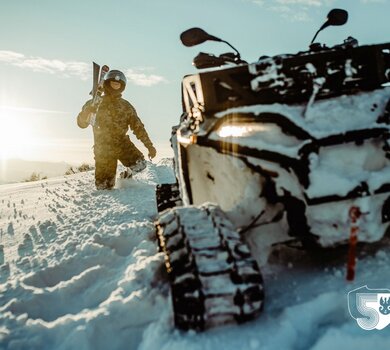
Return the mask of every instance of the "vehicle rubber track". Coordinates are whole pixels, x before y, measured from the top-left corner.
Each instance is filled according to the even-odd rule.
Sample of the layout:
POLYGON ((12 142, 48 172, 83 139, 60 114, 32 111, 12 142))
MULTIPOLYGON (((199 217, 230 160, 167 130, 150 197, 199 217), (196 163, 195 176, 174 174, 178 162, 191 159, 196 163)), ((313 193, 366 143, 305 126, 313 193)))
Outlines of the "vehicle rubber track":
POLYGON ((238 233, 219 207, 211 204, 207 204, 200 207, 191 206, 172 209, 164 211, 156 223, 156 229, 160 248, 165 254, 165 264, 170 277, 175 326, 184 330, 193 329, 199 331, 223 324, 235 322, 240 323, 254 318, 262 310, 264 297, 262 276, 256 262, 251 256, 248 246, 242 241, 238 233))
POLYGON ((172 184, 161 184, 157 185, 156 190, 156 196, 158 212, 161 212, 169 208, 173 208, 174 207, 183 205, 180 195, 179 187, 177 183, 172 184))

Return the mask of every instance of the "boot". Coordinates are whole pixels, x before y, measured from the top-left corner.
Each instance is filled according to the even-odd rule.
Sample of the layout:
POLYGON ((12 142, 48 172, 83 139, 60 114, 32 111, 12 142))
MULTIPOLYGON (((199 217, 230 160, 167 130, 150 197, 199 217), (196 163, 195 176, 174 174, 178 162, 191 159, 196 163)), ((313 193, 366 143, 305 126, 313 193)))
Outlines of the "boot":
POLYGON ((133 172, 131 168, 130 167, 126 167, 126 169, 119 174, 119 177, 122 179, 127 179, 132 178, 133 172))
POLYGON ((130 166, 131 169, 133 173, 137 173, 142 171, 146 168, 146 164, 147 165, 145 160, 141 159, 142 160, 138 160, 134 165, 130 166))

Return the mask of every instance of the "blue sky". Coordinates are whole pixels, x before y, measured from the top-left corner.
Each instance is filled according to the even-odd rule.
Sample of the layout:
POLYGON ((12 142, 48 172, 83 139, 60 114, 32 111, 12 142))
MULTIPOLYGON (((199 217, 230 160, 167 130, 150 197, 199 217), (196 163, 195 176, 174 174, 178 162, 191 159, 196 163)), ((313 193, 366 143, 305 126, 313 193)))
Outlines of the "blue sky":
POLYGON ((345 8, 350 12, 349 22, 343 27, 331 28, 319 35, 318 40, 333 46, 351 34, 362 44, 390 42, 390 29, 388 15, 390 11, 390 0, 200 0, 196 1, 180 0, 146 0, 140 1, 126 0, 69 0, 65 1, 47 0, 1 0, 0 29, 0 158, 15 157, 44 160, 73 161, 92 161, 92 130, 80 130, 75 123, 75 119, 91 88, 91 62, 95 61, 123 71, 127 74, 129 82, 124 95, 136 108, 152 139, 162 155, 167 152, 171 126, 177 122, 181 112, 180 82, 183 75, 197 72, 191 65, 192 59, 199 51, 219 53, 228 51, 228 47, 218 43, 208 43, 192 48, 183 47, 179 40, 180 33, 189 27, 198 26, 219 37, 223 37, 240 50, 243 58, 252 61, 265 54, 293 53, 306 48, 315 32, 323 22, 329 10, 334 7, 345 8))

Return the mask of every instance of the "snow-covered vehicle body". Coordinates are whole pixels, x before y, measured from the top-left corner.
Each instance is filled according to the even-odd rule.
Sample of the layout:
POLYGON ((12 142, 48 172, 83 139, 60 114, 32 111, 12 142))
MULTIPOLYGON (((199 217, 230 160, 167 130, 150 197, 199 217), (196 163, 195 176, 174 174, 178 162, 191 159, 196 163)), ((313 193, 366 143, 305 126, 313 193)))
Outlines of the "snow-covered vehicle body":
POLYGON ((181 191, 185 204, 217 203, 239 229, 253 225, 252 230, 268 230, 263 224, 285 213, 289 229, 285 238, 298 237, 314 241, 324 246, 345 242, 349 236, 349 208, 358 206, 364 214, 360 223, 359 240, 373 242, 382 237, 389 221, 390 161, 389 145, 390 87, 383 86, 388 80, 390 73, 390 44, 357 47, 342 46, 335 49, 262 59, 257 63, 187 76, 183 81, 183 95, 185 118, 177 129, 177 158, 181 191))
MULTIPOLYGON (((264 295, 261 275, 256 263, 248 255, 248 247, 253 258, 261 265, 267 260, 266 252, 272 244, 295 241, 306 247, 330 247, 348 242, 351 230, 351 211, 360 215, 358 238, 360 242, 375 242, 382 238, 390 222, 390 88, 390 44, 358 46, 356 40, 349 38, 341 45, 330 49, 318 44, 312 45, 309 51, 296 54, 262 58, 253 64, 247 64, 234 54, 217 57, 201 53, 193 62, 198 67, 211 67, 227 61, 237 64, 232 67, 206 71, 184 77, 182 84, 183 113, 179 125, 173 128, 172 143, 175 155, 175 170, 184 207, 164 211, 156 224, 160 248, 165 254, 165 262, 171 281, 175 324, 180 328, 202 329, 234 320, 239 322, 255 317, 262 308, 264 295), (233 232, 240 234, 240 241, 233 232), (224 291, 216 287, 224 285, 224 291)), ((188 47, 206 40, 223 41, 193 27, 188 47)), ((332 14, 346 16, 344 10, 332 10, 328 16, 328 23, 332 14)), ((345 16, 336 26, 345 23, 345 16)))

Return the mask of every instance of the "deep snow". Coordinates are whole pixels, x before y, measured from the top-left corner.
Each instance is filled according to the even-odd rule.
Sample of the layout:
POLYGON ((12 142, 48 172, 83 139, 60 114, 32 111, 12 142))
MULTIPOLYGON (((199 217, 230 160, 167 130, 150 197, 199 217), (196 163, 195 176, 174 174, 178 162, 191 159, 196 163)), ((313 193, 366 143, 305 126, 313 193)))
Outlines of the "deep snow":
POLYGON ((0 349, 187 349, 326 349, 333 348, 354 349, 389 349, 390 326, 381 331, 363 331, 348 313, 347 292, 364 284, 371 288, 390 288, 390 252, 388 238, 370 249, 360 249, 356 280, 352 283, 345 282, 346 251, 341 250, 311 254, 291 248, 276 249, 262 270, 265 279, 266 295, 265 311, 257 320, 240 326, 232 325, 211 330, 201 334, 174 330, 169 287, 163 265, 163 258, 156 248, 153 221, 157 214, 154 194, 157 183, 174 181, 169 161, 163 161, 156 165, 151 164, 133 180, 121 180, 114 191, 96 191, 93 184, 93 173, 84 173, 44 181, 0 186, 0 349))

